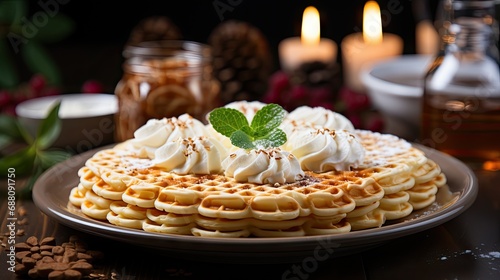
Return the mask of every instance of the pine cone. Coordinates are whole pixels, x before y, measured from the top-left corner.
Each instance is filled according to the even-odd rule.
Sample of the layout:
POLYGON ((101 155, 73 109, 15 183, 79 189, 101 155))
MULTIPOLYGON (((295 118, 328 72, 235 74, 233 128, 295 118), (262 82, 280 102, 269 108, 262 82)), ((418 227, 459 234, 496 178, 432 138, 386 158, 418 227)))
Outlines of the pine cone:
POLYGON ((151 16, 140 21, 132 30, 129 39, 127 43, 129 45, 134 45, 141 42, 148 41, 171 40, 178 40, 182 38, 181 33, 178 28, 169 18, 162 16, 151 16))
POLYGON ((212 48, 214 57, 213 64, 214 77, 220 82, 221 86, 220 96, 222 101, 226 103, 243 100, 251 101, 260 99, 266 93, 268 79, 272 70, 272 62, 267 40, 257 28, 247 23, 233 20, 222 22, 213 30, 209 37, 208 42, 212 48))

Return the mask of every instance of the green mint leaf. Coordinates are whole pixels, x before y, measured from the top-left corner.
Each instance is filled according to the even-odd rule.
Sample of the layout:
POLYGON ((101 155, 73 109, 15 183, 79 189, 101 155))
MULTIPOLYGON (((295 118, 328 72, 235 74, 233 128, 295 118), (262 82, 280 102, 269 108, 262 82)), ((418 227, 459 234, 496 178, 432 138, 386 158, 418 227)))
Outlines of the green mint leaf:
POLYGON ((253 149, 256 147, 255 146, 252 140, 253 140, 249 135, 241 130, 236 130, 230 137, 231 142, 233 145, 243 149, 253 149))
POLYGON ((270 132, 266 135, 257 139, 254 141, 254 145, 259 148, 261 147, 263 148, 278 147, 282 145, 287 141, 287 137, 285 132, 278 128, 276 128, 270 132))
POLYGON ((239 130, 246 126, 248 126, 248 122, 244 114, 237 110, 232 108, 227 108, 221 107, 223 108, 217 108, 210 112, 209 117, 209 121, 212 125, 215 130, 223 135, 227 137, 231 137, 234 132, 239 130))
POLYGON ((275 104, 269 104, 257 111, 251 123, 251 127, 255 133, 255 137, 261 137, 270 133, 274 129, 278 127, 282 122, 286 115, 286 111, 279 105, 275 104))
POLYGON ((57 102, 51 110, 46 118, 42 122, 37 132, 37 137, 35 141, 39 150, 42 150, 47 148, 56 140, 60 133, 62 125, 62 123, 58 115, 61 103, 57 102))
POLYGON ((250 127, 244 114, 236 109, 226 107, 214 109, 209 116, 209 120, 215 130, 227 137, 229 137, 233 145, 245 149, 251 149, 260 148, 264 149, 274 147, 278 147, 284 144, 287 140, 286 134, 282 130, 278 128, 286 115, 286 111, 280 106, 276 104, 267 104, 256 113, 252 121, 250 127))

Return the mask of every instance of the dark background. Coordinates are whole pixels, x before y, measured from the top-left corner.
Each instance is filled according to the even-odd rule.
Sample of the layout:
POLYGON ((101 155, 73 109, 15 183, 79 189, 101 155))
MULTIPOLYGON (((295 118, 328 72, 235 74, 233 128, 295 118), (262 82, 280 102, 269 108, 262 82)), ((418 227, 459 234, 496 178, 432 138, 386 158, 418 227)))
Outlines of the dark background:
MULTIPOLYGON (((167 16, 180 30, 184 39, 206 43, 211 32, 219 23, 232 19, 245 21, 260 29, 268 41, 273 56, 274 70, 279 68, 277 48, 280 41, 288 37, 300 36, 300 28, 303 10, 309 5, 313 5, 319 10, 321 19, 321 36, 332 39, 340 46, 341 40, 347 35, 362 30, 362 12, 365 1, 359 0, 336 1, 330 0, 276 0, 258 1, 252 0, 154 1, 150 0, 126 1, 65 0, 59 7, 60 12, 70 17, 75 22, 75 29, 70 35, 61 41, 45 46, 62 71, 65 92, 78 92, 80 84, 89 79, 96 79, 102 82, 107 92, 112 92, 122 73, 121 68, 123 58, 121 53, 133 27, 143 19, 150 16, 167 16), (224 11, 215 9, 225 5, 230 8, 224 11)), ((404 38, 404 53, 415 53, 415 23, 425 17, 434 17, 437 0, 378 0, 382 13, 383 31, 397 34, 404 38), (424 4, 430 6, 430 13, 417 12, 417 6, 424 4)), ((29 13, 33 14, 42 9, 38 1, 30 1, 29 13)), ((336 60, 341 64, 340 57, 341 48, 336 60)), ((51 0, 39 0, 46 2, 51 0)))

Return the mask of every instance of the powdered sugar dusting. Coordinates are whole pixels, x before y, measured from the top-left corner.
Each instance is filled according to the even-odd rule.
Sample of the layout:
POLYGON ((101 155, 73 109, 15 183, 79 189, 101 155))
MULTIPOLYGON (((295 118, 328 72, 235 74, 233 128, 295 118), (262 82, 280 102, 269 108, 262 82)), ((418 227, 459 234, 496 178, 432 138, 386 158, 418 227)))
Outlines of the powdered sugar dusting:
MULTIPOLYGON (((455 258, 466 256, 475 260, 479 260, 486 261, 489 266, 491 270, 498 271, 500 270, 500 251, 482 252, 482 248, 477 247, 473 249, 467 249, 463 251, 450 253, 451 254, 442 255, 437 258, 440 261, 446 261, 455 258)), ((485 244, 480 244, 483 245, 485 244)))
POLYGON ((388 159, 404 154, 408 154, 408 151, 413 147, 409 142, 394 135, 388 134, 381 134, 381 133, 364 130, 356 130, 356 134, 362 139, 362 143, 366 150, 365 157, 365 161, 362 165, 366 167, 378 166, 382 166, 388 164, 388 159))

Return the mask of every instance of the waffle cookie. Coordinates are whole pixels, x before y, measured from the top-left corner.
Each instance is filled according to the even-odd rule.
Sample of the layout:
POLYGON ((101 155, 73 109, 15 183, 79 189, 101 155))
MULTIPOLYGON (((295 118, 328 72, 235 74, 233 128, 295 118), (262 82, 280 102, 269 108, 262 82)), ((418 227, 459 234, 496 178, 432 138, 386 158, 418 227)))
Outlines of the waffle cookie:
MULTIPOLYGON (((135 143, 122 143, 114 147, 96 152, 78 172, 81 182, 71 190, 69 201, 86 215, 94 219, 105 220, 114 225, 157 233, 191 235, 209 237, 285 237, 344 233, 383 226, 386 221, 404 218, 414 211, 431 205, 435 200, 438 189, 446 183, 446 178, 438 165, 409 143, 395 136, 360 130, 352 130, 345 133, 353 136, 365 150, 363 160, 345 170, 330 167, 322 171, 303 168, 295 181, 281 183, 271 182, 259 183, 239 180, 225 174, 224 170, 212 171, 222 167, 214 166, 208 174, 179 173, 158 164, 158 160, 150 156, 161 143, 155 143, 156 147, 143 147, 135 143)), ((200 148, 190 143, 184 151, 195 151, 200 148)), ((211 129, 207 127, 202 133, 208 133, 211 129)), ((302 126, 297 120, 293 126, 302 126)), ((332 127, 322 128, 334 131, 332 127)), ((199 137, 199 135, 191 135, 187 137, 199 137)), ((170 131, 177 129, 174 125, 170 131)), ((274 156, 269 152, 268 158, 274 156)))

